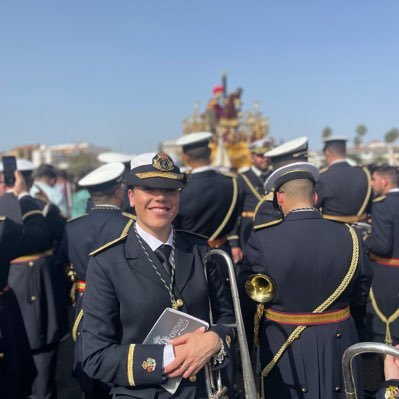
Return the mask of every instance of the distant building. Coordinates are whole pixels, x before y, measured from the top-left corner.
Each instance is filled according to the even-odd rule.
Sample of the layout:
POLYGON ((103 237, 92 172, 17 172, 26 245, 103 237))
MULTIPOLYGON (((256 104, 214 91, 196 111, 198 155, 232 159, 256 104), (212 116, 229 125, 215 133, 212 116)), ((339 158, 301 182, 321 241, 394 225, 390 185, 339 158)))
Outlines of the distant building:
POLYGON ((353 147, 348 149, 348 156, 353 155, 356 159, 360 159, 362 164, 381 163, 386 162, 393 166, 399 166, 399 146, 394 144, 388 144, 382 141, 378 140, 374 140, 366 144, 363 144, 357 147, 353 147))
MULTIPOLYGON (((353 161, 358 164, 361 165, 388 163, 393 166, 399 166, 399 146, 394 144, 388 144, 383 141, 378 140, 374 140, 366 144, 362 144, 357 147, 348 147, 347 152, 348 161, 353 161)), ((326 164, 322 150, 317 152, 309 152, 309 161, 320 167, 326 166, 326 164)))
POLYGON ((94 146, 86 142, 82 142, 78 143, 53 145, 49 146, 41 144, 26 145, 13 148, 6 152, 9 155, 13 155, 19 158, 23 158, 31 160, 36 167, 43 163, 48 163, 53 165, 60 169, 69 169, 70 158, 82 155, 89 155, 96 158, 98 154, 109 150, 109 148, 94 146))

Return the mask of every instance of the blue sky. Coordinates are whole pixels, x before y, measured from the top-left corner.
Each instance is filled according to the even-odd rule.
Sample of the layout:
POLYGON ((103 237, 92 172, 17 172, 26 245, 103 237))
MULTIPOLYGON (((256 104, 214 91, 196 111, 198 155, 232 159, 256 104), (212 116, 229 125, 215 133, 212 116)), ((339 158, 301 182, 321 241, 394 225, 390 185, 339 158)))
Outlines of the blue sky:
POLYGON ((399 94, 399 36, 397 28, 399 0, 341 0, 177 1, 96 0, 38 1, 1 0, 0 5, 0 114, 1 150, 24 144, 35 143, 52 144, 85 141, 126 153, 138 153, 156 149, 160 141, 178 138, 181 134, 181 120, 191 114, 194 101, 199 100, 203 110, 211 94, 212 87, 220 83, 221 71, 227 71, 229 88, 243 87, 243 109, 252 108, 253 100, 260 100, 261 111, 270 118, 270 134, 279 141, 307 134, 312 149, 320 148, 320 133, 327 124, 337 134, 353 137, 355 126, 361 123, 369 128, 365 140, 382 139, 386 131, 398 126, 399 94))

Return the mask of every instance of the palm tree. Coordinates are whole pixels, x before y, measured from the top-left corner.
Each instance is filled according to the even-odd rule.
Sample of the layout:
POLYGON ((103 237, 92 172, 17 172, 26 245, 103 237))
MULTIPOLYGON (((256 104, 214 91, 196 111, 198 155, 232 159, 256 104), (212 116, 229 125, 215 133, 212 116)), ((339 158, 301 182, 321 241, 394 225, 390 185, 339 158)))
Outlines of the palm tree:
POLYGON ((387 144, 388 144, 389 148, 388 155, 389 162, 392 166, 394 163, 394 158, 393 149, 395 141, 399 138, 399 129, 397 128, 392 128, 385 134, 384 139, 387 144))
POLYGON ((385 134, 384 139, 387 144, 393 144, 399 137, 399 129, 397 128, 392 128, 385 134))
POLYGON ((332 129, 328 126, 324 128, 322 132, 322 138, 323 140, 331 136, 332 134, 332 129))
POLYGON ((361 124, 357 126, 355 130, 356 131, 356 135, 354 139, 354 143, 355 147, 359 147, 362 144, 365 133, 366 135, 367 130, 366 126, 362 124, 361 124))

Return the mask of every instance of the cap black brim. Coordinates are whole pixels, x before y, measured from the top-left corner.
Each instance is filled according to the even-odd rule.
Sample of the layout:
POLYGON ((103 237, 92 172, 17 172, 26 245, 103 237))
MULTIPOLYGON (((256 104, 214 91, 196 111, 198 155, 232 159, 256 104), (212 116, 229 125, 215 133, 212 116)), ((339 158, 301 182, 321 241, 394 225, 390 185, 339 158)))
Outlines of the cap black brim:
POLYGON ((156 189, 182 189, 185 185, 185 175, 182 180, 165 178, 163 177, 154 177, 143 179, 141 179, 131 173, 126 179, 126 185, 129 187, 144 187, 156 189))

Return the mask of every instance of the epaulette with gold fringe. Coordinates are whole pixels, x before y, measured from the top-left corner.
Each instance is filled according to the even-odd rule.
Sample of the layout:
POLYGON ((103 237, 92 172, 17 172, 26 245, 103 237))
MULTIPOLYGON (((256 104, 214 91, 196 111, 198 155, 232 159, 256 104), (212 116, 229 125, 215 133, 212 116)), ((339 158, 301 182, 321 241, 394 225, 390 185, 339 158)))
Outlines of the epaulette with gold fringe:
POLYGON ((93 251, 88 255, 93 256, 94 256, 106 249, 113 246, 113 245, 118 243, 124 240, 128 235, 130 229, 133 224, 134 223, 132 219, 127 222, 119 237, 103 245, 99 248, 93 251))
POLYGON ((175 229, 176 232, 179 232, 186 233, 193 236, 203 239, 207 240, 208 238, 204 235, 196 233, 191 231, 179 229, 175 229))
POLYGON ((280 224, 283 220, 284 219, 276 219, 278 220, 273 220, 273 221, 258 225, 254 226, 253 229, 253 230, 257 231, 262 229, 265 228, 280 224))
POLYGON ((127 212, 122 212, 122 216, 123 214, 124 216, 133 220, 137 220, 136 214, 135 216, 134 214, 127 212))
POLYGON ((386 199, 386 196, 384 195, 380 196, 379 196, 373 199, 373 203, 375 203, 380 202, 386 199))
POLYGON ((88 215, 88 213, 84 213, 84 214, 77 216, 73 218, 68 219, 67 222, 68 223, 79 219, 83 217, 88 215))

